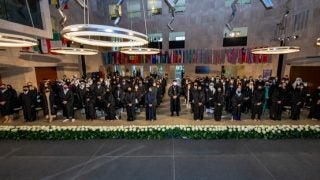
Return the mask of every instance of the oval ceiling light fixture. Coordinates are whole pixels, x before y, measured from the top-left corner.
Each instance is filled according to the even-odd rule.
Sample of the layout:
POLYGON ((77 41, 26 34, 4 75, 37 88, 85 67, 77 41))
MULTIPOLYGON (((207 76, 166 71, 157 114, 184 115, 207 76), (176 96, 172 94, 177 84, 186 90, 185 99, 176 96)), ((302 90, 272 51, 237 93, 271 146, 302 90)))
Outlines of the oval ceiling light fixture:
POLYGON ((320 38, 317 38, 317 40, 316 45, 319 46, 320 46, 320 38))
POLYGON ((59 48, 51 48, 51 52, 58 53, 58 54, 75 55, 94 55, 98 54, 98 50, 90 49, 79 48, 67 47, 63 47, 59 48))
POLYGON ((253 49, 252 52, 254 54, 286 54, 298 52, 300 51, 300 47, 294 46, 280 46, 278 47, 273 47, 261 48, 253 49))
POLYGON ((64 37, 72 41, 82 44, 90 45, 94 46, 111 47, 123 47, 136 46, 140 46, 144 45, 148 43, 147 35, 134 31, 122 28, 110 26, 93 24, 78 24, 74 25, 71 25, 64 28, 61 33, 64 37), (109 39, 116 38, 120 38, 124 41, 118 42, 114 42, 110 40, 104 40, 108 38, 109 39))
POLYGON ((6 33, 1 33, 0 31, 0 47, 29 47, 37 45, 38 41, 34 38, 29 37, 21 35, 10 34, 6 33))
POLYGON ((125 54, 134 55, 150 55, 157 54, 161 51, 159 49, 151 48, 147 48, 135 47, 132 47, 128 48, 121 48, 120 52, 125 54))

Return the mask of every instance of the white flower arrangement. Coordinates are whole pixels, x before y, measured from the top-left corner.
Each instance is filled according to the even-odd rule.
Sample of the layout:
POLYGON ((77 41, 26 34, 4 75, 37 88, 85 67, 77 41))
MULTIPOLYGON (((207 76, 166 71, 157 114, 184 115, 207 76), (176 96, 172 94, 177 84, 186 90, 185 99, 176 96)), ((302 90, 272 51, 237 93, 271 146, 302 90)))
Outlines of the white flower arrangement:
MULTIPOLYGON (((38 139, 37 133, 54 133, 58 134, 56 138, 59 139, 70 138, 81 139, 90 138, 86 136, 97 137, 126 138, 129 133, 133 133, 129 138, 149 138, 153 136, 156 138, 164 138, 172 135, 172 132, 175 132, 175 136, 182 137, 183 132, 183 137, 196 138, 207 138, 218 138, 217 134, 220 134, 219 138, 238 138, 265 138, 269 139, 284 138, 301 138, 305 137, 314 138, 320 138, 320 125, 242 125, 244 126, 236 125, 182 125, 160 125, 138 126, 132 125, 130 126, 0 126, 0 139, 15 139, 24 138, 29 132, 33 134, 30 138, 38 139), (78 137, 79 132, 90 132, 89 135, 78 137), (64 134, 67 132, 72 132, 72 134, 64 134), (17 132, 23 132, 22 134, 17 132), (211 133, 204 133, 209 132, 211 133)), ((40 137, 46 137, 45 135, 40 137)))

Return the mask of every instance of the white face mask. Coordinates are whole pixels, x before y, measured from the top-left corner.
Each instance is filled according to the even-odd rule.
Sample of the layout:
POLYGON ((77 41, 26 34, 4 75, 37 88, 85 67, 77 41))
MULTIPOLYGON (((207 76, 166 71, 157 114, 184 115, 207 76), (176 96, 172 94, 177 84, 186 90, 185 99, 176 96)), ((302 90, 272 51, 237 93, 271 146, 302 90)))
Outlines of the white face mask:
POLYGON ((176 86, 177 84, 178 83, 174 82, 173 85, 176 86))

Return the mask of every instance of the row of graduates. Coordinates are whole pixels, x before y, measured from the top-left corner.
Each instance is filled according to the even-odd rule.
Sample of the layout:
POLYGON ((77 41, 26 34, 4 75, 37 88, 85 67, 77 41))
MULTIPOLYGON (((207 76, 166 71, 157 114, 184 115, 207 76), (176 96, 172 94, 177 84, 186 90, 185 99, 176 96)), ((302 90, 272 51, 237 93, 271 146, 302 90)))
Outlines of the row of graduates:
POLYGON ((1 85, 2 90, 0 92, 0 106, 2 114, 5 118, 6 122, 12 122, 8 120, 14 112, 14 108, 21 106, 24 114, 24 119, 27 121, 34 121, 36 118, 36 107, 43 109, 47 119, 51 122, 59 109, 63 109, 64 122, 70 121, 75 121, 74 114, 74 110, 79 109, 85 109, 86 118, 91 120, 96 119, 96 110, 105 111, 105 120, 111 120, 121 118, 121 112, 124 107, 127 111, 129 122, 136 119, 135 113, 142 107, 146 107, 146 120, 156 120, 156 107, 160 105, 163 96, 165 92, 166 82, 166 78, 162 77, 157 80, 151 77, 144 78, 138 77, 134 78, 130 77, 115 76, 98 79, 95 83, 93 79, 80 80, 75 78, 74 80, 67 79, 55 82, 45 81, 40 86, 40 92, 30 83, 23 87, 23 94, 22 92, 18 98, 14 89, 8 91, 5 85, 1 85))
MULTIPOLYGON (((241 120, 241 113, 247 113, 251 112, 251 118, 254 120, 261 120, 261 116, 264 109, 269 109, 269 117, 273 120, 281 120, 282 111, 288 106, 291 111, 291 119, 296 120, 300 119, 300 110, 306 104, 311 107, 310 112, 308 117, 314 119, 319 119, 320 107, 320 100, 319 87, 312 93, 311 98, 306 98, 307 93, 301 78, 297 78, 295 82, 289 85, 289 79, 284 78, 280 81, 276 78, 267 80, 260 78, 255 80, 251 78, 247 79, 232 79, 234 78, 228 79, 216 77, 211 79, 207 78, 197 78, 193 82, 187 77, 182 80, 181 88, 174 85, 168 89, 179 89, 179 96, 184 96, 187 106, 190 104, 192 113, 194 113, 194 119, 202 120, 205 108, 209 112, 213 112, 215 120, 220 121, 223 109, 227 112, 231 113, 234 120, 241 120)), ((171 98, 171 113, 174 108, 177 103, 178 104, 174 98, 171 98)), ((175 109, 180 109, 177 105, 175 109)))

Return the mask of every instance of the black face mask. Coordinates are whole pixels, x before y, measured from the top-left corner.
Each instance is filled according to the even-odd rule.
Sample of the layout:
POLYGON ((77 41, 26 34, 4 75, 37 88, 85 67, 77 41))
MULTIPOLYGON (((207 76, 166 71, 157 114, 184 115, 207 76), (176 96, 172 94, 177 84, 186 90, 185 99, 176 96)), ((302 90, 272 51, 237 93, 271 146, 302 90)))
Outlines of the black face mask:
POLYGON ((26 92, 29 90, 25 89, 22 91, 26 92))

